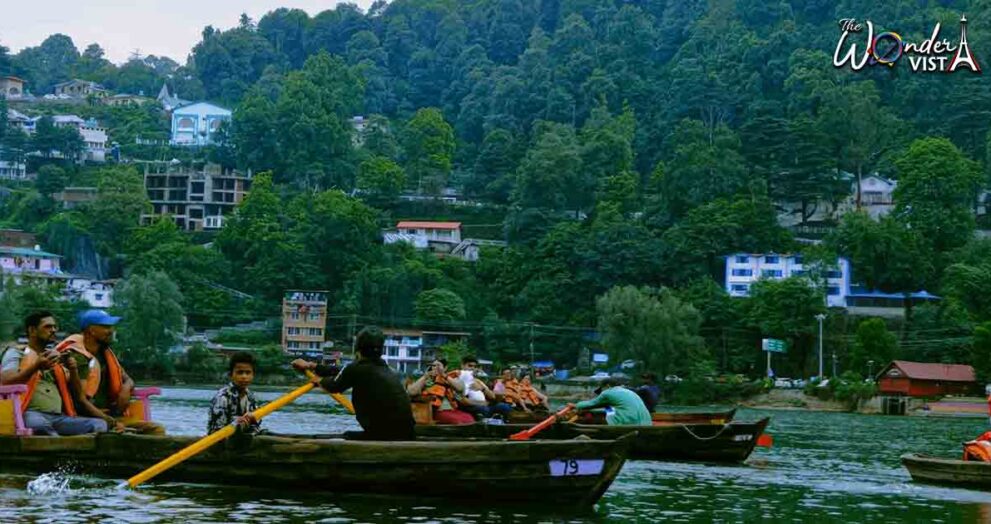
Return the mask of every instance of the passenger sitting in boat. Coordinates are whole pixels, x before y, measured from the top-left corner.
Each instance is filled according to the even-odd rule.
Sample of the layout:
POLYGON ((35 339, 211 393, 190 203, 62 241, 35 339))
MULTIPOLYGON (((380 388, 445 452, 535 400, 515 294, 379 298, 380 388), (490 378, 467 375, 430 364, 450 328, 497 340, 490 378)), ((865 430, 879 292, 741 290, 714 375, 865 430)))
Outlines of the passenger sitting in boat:
POLYGON ((642 374, 641 377, 643 384, 634 390, 641 398, 644 402, 645 406, 649 412, 653 413, 659 401, 660 395, 660 387, 656 382, 656 374, 647 372, 642 374))
POLYGON ((433 411, 432 416, 433 420, 436 424, 447 425, 470 424, 475 421, 472 415, 456 408, 455 393, 453 386, 446 376, 447 361, 441 358, 433 361, 425 374, 407 386, 407 392, 411 397, 430 402, 433 411), (450 404, 450 409, 441 409, 445 400, 450 404))
POLYGON ((549 401, 548 397, 534 388, 531 382, 529 375, 525 375, 520 382, 520 389, 523 400, 530 409, 538 409, 546 411, 549 411, 549 401))
POLYGON ((447 376, 453 384, 458 394, 457 401, 459 409, 480 418, 488 418, 498 415, 505 418, 513 408, 507 403, 497 401, 495 395, 489 387, 475 376, 478 369, 478 359, 473 356, 466 356, 462 358, 460 370, 449 372, 447 376))
POLYGON ((129 417, 128 409, 135 384, 126 372, 110 346, 116 325, 122 317, 112 316, 102 310, 95 309, 84 311, 79 318, 81 333, 69 336, 60 344, 67 344, 77 361, 88 364, 90 372, 83 385, 85 397, 80 399, 79 411, 90 416, 102 418, 110 427, 119 430, 128 429, 137 433, 161 435, 165 433, 164 427, 154 422, 141 420, 134 417, 129 417))
POLYGON ((356 338, 357 360, 343 369, 336 377, 318 378, 330 374, 330 368, 300 359, 294 360, 291 365, 298 370, 312 370, 319 376, 314 381, 330 393, 339 393, 351 389, 356 418, 364 431, 359 437, 364 440, 414 440, 414 422, 409 397, 399 378, 381 357, 384 344, 384 336, 381 328, 370 326, 361 330, 356 338))
POLYGON ((608 425, 643 425, 648 426, 652 425, 652 418, 643 401, 635 392, 620 386, 613 379, 606 379, 595 392, 598 396, 593 399, 573 404, 569 403, 568 406, 580 410, 587 410, 607 407, 612 409, 611 413, 607 411, 606 420, 608 425))
POLYGON ((236 423, 239 431, 250 434, 257 433, 260 429, 260 422, 250 414, 258 408, 256 399, 252 392, 248 389, 253 381, 255 369, 255 361, 251 353, 243 352, 238 352, 231 357, 229 363, 229 374, 230 382, 219 390, 211 401, 207 432, 212 433, 232 423, 236 423))
POLYGON ((4 349, 0 358, 0 384, 27 384, 28 390, 21 406, 25 425, 37 435, 56 436, 106 432, 109 425, 101 418, 79 417, 75 408, 77 398, 83 397, 83 390, 78 374, 78 363, 67 353, 62 354, 46 347, 54 342, 58 327, 54 316, 45 310, 27 315, 24 323, 28 341, 27 345, 13 345, 4 349))
POLYGON ((531 411, 524 401, 522 395, 520 388, 520 384, 516 377, 514 368, 504 368, 501 373, 501 377, 497 380, 492 389, 497 399, 503 402, 521 410, 527 412, 531 411))

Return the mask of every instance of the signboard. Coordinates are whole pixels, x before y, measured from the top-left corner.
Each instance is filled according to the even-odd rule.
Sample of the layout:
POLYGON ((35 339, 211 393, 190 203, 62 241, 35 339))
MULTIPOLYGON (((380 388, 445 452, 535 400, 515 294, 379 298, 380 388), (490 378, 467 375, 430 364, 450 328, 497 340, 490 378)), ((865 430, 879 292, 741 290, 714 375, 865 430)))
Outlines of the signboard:
POLYGON ((592 359, 593 363, 608 363, 608 354, 597 353, 592 355, 592 359))
POLYGON ((767 352, 782 353, 786 353, 786 344, 783 340, 777 339, 762 339, 762 350, 767 352))

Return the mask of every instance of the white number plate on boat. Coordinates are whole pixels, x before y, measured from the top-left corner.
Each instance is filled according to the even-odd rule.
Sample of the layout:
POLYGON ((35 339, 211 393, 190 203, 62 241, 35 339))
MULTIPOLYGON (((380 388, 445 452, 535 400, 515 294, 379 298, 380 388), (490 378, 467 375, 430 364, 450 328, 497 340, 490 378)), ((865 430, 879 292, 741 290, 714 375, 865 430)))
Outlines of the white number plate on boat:
POLYGON ((749 441, 752 439, 752 435, 748 434, 740 434, 738 435, 734 435, 733 437, 733 441, 739 442, 743 441, 744 442, 749 441))
POLYGON ((549 461, 550 475, 556 477, 565 476, 598 475, 602 472, 604 465, 604 459, 556 459, 549 461))

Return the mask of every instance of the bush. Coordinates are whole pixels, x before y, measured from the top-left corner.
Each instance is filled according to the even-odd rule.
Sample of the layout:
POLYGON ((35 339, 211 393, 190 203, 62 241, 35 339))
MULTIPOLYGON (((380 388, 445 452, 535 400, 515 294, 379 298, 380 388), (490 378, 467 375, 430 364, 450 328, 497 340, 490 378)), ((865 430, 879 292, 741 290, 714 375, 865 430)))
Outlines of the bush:
POLYGON ((846 404, 848 410, 854 411, 859 407, 861 403, 875 396, 877 391, 876 384, 872 382, 864 382, 857 373, 850 371, 846 371, 839 379, 835 389, 835 399, 846 404))

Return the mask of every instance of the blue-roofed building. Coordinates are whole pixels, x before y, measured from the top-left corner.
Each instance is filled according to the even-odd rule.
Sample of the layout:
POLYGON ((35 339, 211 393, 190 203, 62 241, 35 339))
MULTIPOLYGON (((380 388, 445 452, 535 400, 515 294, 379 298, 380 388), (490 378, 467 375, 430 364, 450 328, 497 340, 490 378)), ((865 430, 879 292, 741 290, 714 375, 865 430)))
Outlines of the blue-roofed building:
POLYGON ((171 138, 170 142, 174 145, 185 146, 204 146, 213 143, 215 135, 223 123, 230 120, 232 114, 231 110, 206 102, 198 102, 175 108, 172 112, 171 119, 171 138))

